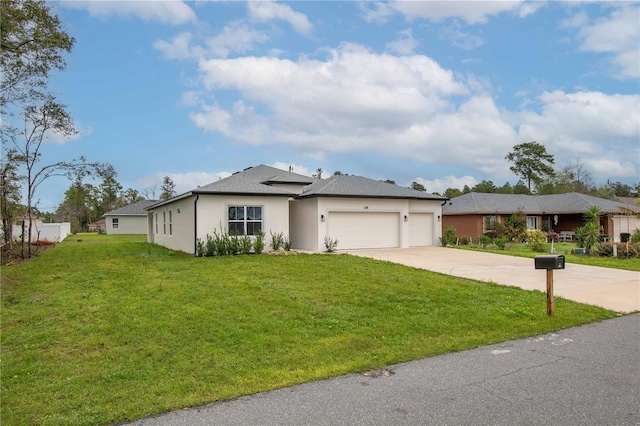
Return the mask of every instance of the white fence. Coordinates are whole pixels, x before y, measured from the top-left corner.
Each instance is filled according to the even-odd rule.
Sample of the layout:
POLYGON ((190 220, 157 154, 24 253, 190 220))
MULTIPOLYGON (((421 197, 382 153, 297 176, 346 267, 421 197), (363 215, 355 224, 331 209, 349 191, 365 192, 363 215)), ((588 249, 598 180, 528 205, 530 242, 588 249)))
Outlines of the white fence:
MULTIPOLYGON (((33 224, 31 241, 34 242, 38 241, 61 242, 70 234, 71 230, 69 221, 62 223, 50 223, 34 225, 33 224)), ((21 236, 23 231, 22 227, 13 225, 13 240, 21 240, 21 236)), ((28 237, 28 229, 26 226, 24 230, 26 240, 28 237)))

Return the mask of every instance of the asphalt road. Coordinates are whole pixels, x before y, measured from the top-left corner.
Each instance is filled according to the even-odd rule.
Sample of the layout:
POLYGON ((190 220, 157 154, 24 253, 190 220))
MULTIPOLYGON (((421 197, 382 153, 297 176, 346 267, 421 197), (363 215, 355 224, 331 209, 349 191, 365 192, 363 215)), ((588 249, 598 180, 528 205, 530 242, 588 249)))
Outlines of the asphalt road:
POLYGON ((636 314, 538 336, 392 366, 369 375, 357 374, 296 386, 134 421, 131 425, 159 426, 200 425, 508 425, 640 425, 640 314, 636 314))

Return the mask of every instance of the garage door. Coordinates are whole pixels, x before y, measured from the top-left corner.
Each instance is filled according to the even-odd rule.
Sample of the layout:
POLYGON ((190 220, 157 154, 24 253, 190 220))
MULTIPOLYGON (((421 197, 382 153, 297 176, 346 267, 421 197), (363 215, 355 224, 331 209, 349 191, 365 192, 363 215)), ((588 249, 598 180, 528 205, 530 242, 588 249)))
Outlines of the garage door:
POLYGON ((400 246, 399 217, 399 213, 375 212, 329 212, 327 223, 329 237, 338 240, 337 250, 364 248, 387 248, 400 246))
POLYGON ((409 245, 413 247, 418 246, 430 246, 434 244, 433 239, 433 214, 429 213, 410 213, 409 218, 409 230, 410 234, 409 239, 409 245))

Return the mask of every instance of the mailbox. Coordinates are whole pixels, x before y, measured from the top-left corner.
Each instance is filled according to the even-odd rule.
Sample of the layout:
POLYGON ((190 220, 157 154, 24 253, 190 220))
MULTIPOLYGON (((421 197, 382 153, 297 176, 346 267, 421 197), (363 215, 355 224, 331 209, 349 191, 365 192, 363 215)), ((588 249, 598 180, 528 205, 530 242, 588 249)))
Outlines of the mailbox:
POLYGON ((535 269, 544 269, 548 270, 559 269, 565 269, 565 257, 562 255, 544 255, 542 256, 536 256, 534 259, 535 265, 535 269))

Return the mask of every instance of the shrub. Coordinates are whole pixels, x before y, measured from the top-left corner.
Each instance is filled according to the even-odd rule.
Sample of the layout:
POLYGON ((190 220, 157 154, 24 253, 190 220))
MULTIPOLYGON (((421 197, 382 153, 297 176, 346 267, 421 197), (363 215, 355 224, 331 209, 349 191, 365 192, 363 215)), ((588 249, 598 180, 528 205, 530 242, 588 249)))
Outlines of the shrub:
POLYGON ((496 238, 494 242, 500 250, 505 250, 506 246, 506 241, 507 243, 506 237, 498 237, 500 238, 496 238))
POLYGON ((598 224, 594 222, 589 222, 576 230, 576 236, 578 240, 579 246, 585 248, 586 252, 590 253, 592 247, 594 247, 599 243, 600 239, 600 228, 598 224))
POLYGON ((525 241, 527 237, 526 228, 526 216, 522 213, 515 213, 505 218, 505 222, 504 235, 508 241, 520 242, 525 241))
POLYGON ((196 242, 196 255, 197 257, 201 257, 205 256, 205 244, 202 240, 198 238, 196 242))
POLYGON ((629 241, 631 243, 640 243, 640 228, 636 228, 634 232, 631 235, 629 241))
POLYGON ((596 245, 592 250, 591 254, 596 256, 607 257, 613 256, 613 249, 614 243, 616 246, 617 258, 640 258, 640 243, 629 243, 628 248, 626 243, 620 243, 604 242, 596 245))
POLYGON ((338 244, 339 241, 336 239, 332 239, 328 236, 325 236, 324 241, 325 246, 328 253, 332 253, 332 252, 336 251, 338 244))
POLYGON ((288 237, 285 237, 283 241, 283 247, 285 251, 290 251, 291 249, 291 242, 288 237))
POLYGON ((478 237, 477 241, 479 245, 483 248, 486 248, 487 245, 491 243, 491 238, 487 235, 482 235, 478 237))
POLYGON ((283 233, 282 232, 275 234, 271 231, 270 230, 271 238, 271 244, 272 250, 276 251, 283 247, 285 238, 283 233))
POLYGON ((264 249, 264 232, 261 230, 255 234, 255 240, 253 245, 253 249, 255 254, 261 254, 264 249))
POLYGON ((447 226, 445 229, 443 234, 441 238, 441 243, 443 247, 450 245, 455 245, 457 239, 456 238, 456 232, 455 228, 451 226, 447 226))
POLYGON ((527 230, 527 242, 532 250, 532 251, 537 252, 546 252, 547 236, 543 231, 537 229, 527 230))
POLYGON ((240 252, 244 254, 250 254, 252 247, 252 243, 251 238, 247 235, 245 235, 239 239, 239 244, 240 252))
POLYGON ((458 242, 462 245, 466 245, 465 246, 470 244, 470 238, 466 236, 464 236, 460 238, 460 242, 458 242))

